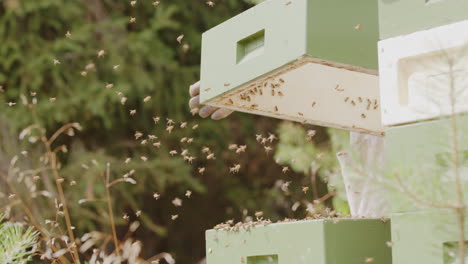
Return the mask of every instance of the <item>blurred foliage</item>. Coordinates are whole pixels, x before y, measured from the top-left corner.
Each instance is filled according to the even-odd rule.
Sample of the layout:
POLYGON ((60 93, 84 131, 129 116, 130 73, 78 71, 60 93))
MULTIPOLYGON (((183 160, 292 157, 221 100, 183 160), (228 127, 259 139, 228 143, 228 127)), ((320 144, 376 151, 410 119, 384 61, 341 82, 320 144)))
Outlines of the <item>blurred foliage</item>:
POLYGON ((38 231, 34 231, 33 227, 29 227, 25 228, 22 224, 18 223, 4 222, 4 216, 0 214, 0 263, 12 263, 23 264, 30 260, 33 253, 35 253, 35 245, 37 242, 38 231))
MULTIPOLYGON (((129 223, 138 219, 143 225, 132 235, 143 243, 143 255, 147 258, 164 251, 173 253, 179 263, 194 263, 204 257, 204 231, 229 218, 244 219, 261 210, 273 220, 305 217, 306 210, 290 210, 298 199, 309 205, 314 197, 301 191, 302 186, 311 184, 308 177, 312 164, 320 167, 317 179, 320 183, 317 196, 328 193, 326 182, 335 180, 337 162, 333 151, 339 149, 344 134, 330 130, 322 130, 313 143, 306 143, 304 128, 286 123, 279 128, 280 142, 275 157, 294 171, 282 174, 281 169, 255 140, 255 134, 267 135, 276 131, 278 121, 267 118, 236 114, 223 121, 202 120, 191 115, 188 108, 188 86, 198 80, 202 32, 243 11, 252 5, 251 1, 228 0, 218 1, 214 7, 209 7, 204 0, 170 0, 153 7, 150 1, 138 1, 133 8, 128 1, 110 0, 82 0, 78 1, 56 0, 2 0, 0 6, 0 85, 4 91, 0 96, 1 134, 0 157, 3 200, 0 204, 11 219, 21 219, 25 210, 16 201, 5 198, 16 189, 20 200, 29 205, 41 226, 48 219, 55 219, 57 212, 54 199, 57 195, 50 171, 44 168, 44 147, 37 143, 38 135, 32 131, 19 141, 18 134, 32 124, 43 127, 49 137, 62 125, 71 122, 79 122, 84 130, 59 137, 54 144, 61 162, 60 174, 65 180, 64 187, 77 237, 94 230, 110 232, 108 211, 103 200, 105 196, 104 176, 106 163, 110 162, 112 179, 118 179, 132 170, 137 184, 121 183, 112 187, 111 195, 119 236, 126 235, 129 223), (179 155, 172 157, 168 151, 186 149, 197 159, 190 165, 179 155), (248 146, 247 152, 240 155, 226 149, 230 142, 248 146), (183 198, 187 189, 193 191, 192 197, 184 200, 182 208, 174 207, 171 202, 176 197, 183 198), (141 139, 135 140, 135 131, 141 131, 145 136, 154 135, 159 138, 144 145, 141 139), (209 146, 218 159, 208 162, 200 151, 203 146, 209 146), (240 173, 232 176, 227 169, 234 164, 243 164, 240 173), (173 133, 165 132, 167 117, 176 122, 173 133), (295 181, 287 194, 281 188, 281 183, 295 181), (194 137, 193 144, 180 143, 181 137, 194 137), (198 173, 198 167, 207 167, 203 175, 198 173), (152 198, 155 192, 162 194, 159 200, 152 198), (187 128, 179 128, 181 122, 188 122, 187 128), (151 145, 157 141, 161 142, 160 149, 151 145), (162 118, 157 125, 153 120, 155 116, 162 118), (175 222, 170 219, 175 214, 180 216, 175 222), (183 34, 182 44, 175 39, 183 34), (128 98, 124 106, 121 102, 123 96, 128 98), (131 17, 136 17, 136 23, 129 23, 131 17), (136 115, 130 115, 129 110, 136 110, 136 115), (41 179, 33 183, 34 175, 41 179), (151 95, 150 102, 142 100, 151 95), (17 103, 9 108, 8 102, 17 103), (97 56, 102 49, 105 55, 97 56), (105 88, 112 83, 114 88, 105 88), (198 129, 191 129, 197 123, 198 129)), ((347 208, 341 200, 332 199, 344 212, 347 208)))

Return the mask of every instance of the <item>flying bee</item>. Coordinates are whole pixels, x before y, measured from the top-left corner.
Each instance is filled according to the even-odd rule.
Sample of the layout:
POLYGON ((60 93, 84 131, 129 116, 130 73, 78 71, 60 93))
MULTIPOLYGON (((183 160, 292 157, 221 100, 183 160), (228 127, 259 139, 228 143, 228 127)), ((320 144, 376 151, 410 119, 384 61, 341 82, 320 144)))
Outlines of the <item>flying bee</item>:
POLYGON ((232 173, 238 173, 241 167, 241 166, 240 164, 237 164, 233 165, 233 166, 229 168, 229 172, 232 173))
POLYGON ((166 131, 169 133, 171 133, 174 127, 174 126, 171 125, 166 127, 166 131))
POLYGON ((230 144, 228 147, 229 150, 234 150, 238 148, 238 145, 236 144, 230 144))
POLYGON ((270 154, 268 153, 270 152, 274 149, 272 147, 268 146, 264 146, 264 147, 266 154, 270 154))
POLYGON ((365 263, 370 263, 374 262, 374 258, 370 257, 368 257, 365 259, 365 263))
POLYGON ((108 89, 110 89, 114 87, 115 86, 111 83, 107 83, 105 87, 108 89))
POLYGON ((145 156, 141 156, 140 159, 145 162, 149 159, 145 156))
POLYGON ((182 41, 184 37, 184 34, 182 34, 178 36, 177 39, 176 39, 179 44, 181 44, 182 41))
POLYGON ((161 142, 157 142, 153 143, 153 146, 159 148, 161 146, 161 142))
POLYGON ((185 143, 187 141, 187 137, 183 137, 180 141, 181 143, 185 143))
POLYGON ((187 122, 183 122, 180 124, 180 128, 186 128, 187 126, 187 122))
POLYGON ((206 158, 208 160, 212 160, 210 159, 215 160, 216 158, 214 154, 215 153, 209 153, 211 154, 208 154, 206 158))
POLYGON ((182 149, 181 156, 186 156, 188 153, 188 149, 182 149))
POLYGON ((149 102, 151 100, 151 96, 146 96, 143 100, 144 103, 149 102))
POLYGON ((310 141, 308 142, 312 141, 312 138, 316 135, 316 131, 314 130, 308 130, 307 133, 307 141, 310 141))
POLYGON ((203 175, 206 169, 204 168, 206 167, 200 167, 199 169, 198 167, 198 172, 202 175, 203 175))
POLYGON ((193 130, 197 129, 199 125, 197 124, 196 124, 192 126, 192 130, 193 130))
POLYGON ((178 207, 182 206, 182 202, 184 202, 179 198, 177 197, 172 200, 172 204, 176 207, 178 207))
POLYGON ((135 109, 131 109, 133 110, 130 110, 130 114, 131 116, 135 115, 137 111, 135 109))
POLYGON ((157 124, 159 122, 160 118, 161 117, 157 116, 152 118, 155 124, 157 124))
POLYGON ((120 101, 121 104, 124 105, 125 105, 128 99, 127 97, 122 97, 120 101))
POLYGON ((192 138, 188 138, 187 141, 188 144, 192 143, 194 139, 192 138))
POLYGON ((160 198, 160 194, 156 192, 154 193, 153 194, 153 198, 157 200, 160 198))
POLYGON ((188 190, 187 190, 185 194, 186 197, 190 198, 192 194, 192 191, 188 190))
POLYGON ((53 59, 53 64, 56 65, 60 64, 60 61, 57 59, 53 59))
POLYGON ((315 101, 314 101, 311 106, 314 107, 315 107, 316 103, 315 101))
POLYGON ((259 142, 262 140, 263 136, 260 134, 256 134, 256 141, 259 142))
POLYGON ((177 151, 176 150, 172 150, 168 153, 172 156, 173 156, 177 154, 177 151))
POLYGON ((285 166, 282 168, 282 172, 285 173, 289 171, 289 167, 285 166))
POLYGON ((210 152, 210 148, 205 146, 206 147, 203 147, 201 151, 203 152, 201 153, 209 153, 210 152))
POLYGON ((99 50, 97 53, 97 57, 100 58, 104 56, 105 56, 105 51, 103 50, 99 50))
POLYGON ((303 187, 302 188, 302 193, 303 191, 305 195, 309 189, 309 187, 305 186, 303 187))
POLYGON ((270 133, 268 138, 267 138, 270 142, 271 143, 278 138, 275 136, 276 135, 270 133))
POLYGON ((271 92, 271 96, 275 96, 275 90, 272 89, 271 92))
POLYGON ((354 100, 351 100, 351 103, 354 107, 356 104, 354 100))
POLYGON ((171 220, 175 221, 178 217, 178 215, 171 215, 171 220))
POLYGON ((238 154, 242 152, 246 152, 245 151, 247 147, 246 145, 242 145, 240 146, 236 149, 236 153, 238 154))

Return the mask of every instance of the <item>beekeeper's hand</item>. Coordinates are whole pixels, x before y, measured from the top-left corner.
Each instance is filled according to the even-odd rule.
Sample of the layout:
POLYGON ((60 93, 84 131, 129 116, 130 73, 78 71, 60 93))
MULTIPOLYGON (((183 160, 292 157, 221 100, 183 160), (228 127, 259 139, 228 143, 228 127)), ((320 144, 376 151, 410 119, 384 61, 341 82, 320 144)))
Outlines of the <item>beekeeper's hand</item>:
POLYGON ((231 110, 209 106, 204 106, 200 108, 200 80, 196 83, 191 85, 189 89, 191 97, 192 97, 189 102, 190 109, 195 113, 196 113, 196 109, 200 109, 198 111, 199 115, 203 118, 205 118, 211 115, 212 120, 219 120, 224 118, 230 115, 233 111, 231 110))

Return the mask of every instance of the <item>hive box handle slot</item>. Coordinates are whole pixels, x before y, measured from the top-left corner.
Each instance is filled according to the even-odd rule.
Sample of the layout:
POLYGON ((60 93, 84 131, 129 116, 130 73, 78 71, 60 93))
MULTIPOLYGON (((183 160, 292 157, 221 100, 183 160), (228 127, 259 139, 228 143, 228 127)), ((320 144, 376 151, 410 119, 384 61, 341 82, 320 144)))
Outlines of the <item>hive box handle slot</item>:
POLYGON ((247 264, 278 264, 278 255, 264 255, 260 256, 251 256, 247 257, 247 264))
POLYGON ((265 30, 263 29, 237 42, 237 59, 236 63, 239 64, 257 56, 263 53, 265 42, 265 30))
MULTIPOLYGON (((460 263, 459 256, 459 252, 458 241, 456 242, 447 242, 443 243, 444 260, 443 264, 455 264, 460 263)), ((465 241, 465 255, 464 253, 465 258, 465 262, 468 261, 468 241, 465 241)))

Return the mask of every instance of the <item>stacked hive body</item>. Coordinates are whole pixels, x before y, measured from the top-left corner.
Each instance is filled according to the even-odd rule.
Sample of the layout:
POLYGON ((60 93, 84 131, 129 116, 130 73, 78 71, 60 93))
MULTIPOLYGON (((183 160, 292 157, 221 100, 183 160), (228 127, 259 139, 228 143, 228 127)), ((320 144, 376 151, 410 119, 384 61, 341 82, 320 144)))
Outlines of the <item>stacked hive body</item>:
POLYGON ((381 125, 377 70, 378 8, 376 1, 358 0, 349 1, 337 0, 268 0, 204 33, 202 39, 201 86, 201 102, 207 104, 240 111, 321 125, 377 134, 383 133, 381 125))
MULTIPOLYGON (((380 41, 378 45, 380 89, 382 109, 382 122, 386 130, 386 138, 387 172, 394 168, 399 168, 402 182, 418 183, 422 186, 429 184, 427 175, 438 173, 439 187, 438 194, 442 194, 446 202, 455 201, 454 175, 449 167, 442 164, 447 160, 452 163, 453 140, 455 131, 457 135, 457 144, 462 157, 468 148, 468 117, 463 115, 468 109, 468 11, 468 0, 379 0, 380 41), (452 120, 454 115, 457 119, 456 128, 452 120)), ((453 211, 436 210, 428 212, 410 212, 392 215, 392 240, 394 244, 392 251, 394 263, 458 263, 456 249, 460 231, 453 211)), ((429 195, 436 196, 432 191, 429 195)))
MULTIPOLYGON (((201 103, 245 112, 383 136, 384 173, 391 173, 398 167, 401 180, 424 185, 424 175, 434 172, 432 167, 424 164, 436 164, 450 155, 452 133, 456 130, 460 151, 468 150, 468 116, 463 115, 468 109, 468 0, 268 0, 203 34, 201 77, 201 103), (458 125, 455 130, 449 117, 456 114, 458 125)), ((313 263, 391 263, 391 257, 381 247, 389 245, 388 224, 375 228, 376 220, 359 219, 337 226, 326 220, 277 224, 235 232, 211 230, 207 232, 207 264, 236 263, 260 264, 313 263), (344 241, 353 235, 357 243, 344 241), (367 253, 372 248, 376 254, 367 253)), ((446 220, 434 217, 445 212, 395 213, 392 218, 393 264, 422 263, 456 263, 453 242, 457 240, 457 230, 453 226, 454 218, 451 214, 446 220), (444 232, 431 232, 444 222, 453 224, 444 232)), ((441 189, 453 196, 453 175, 444 171, 440 176, 441 189)))

